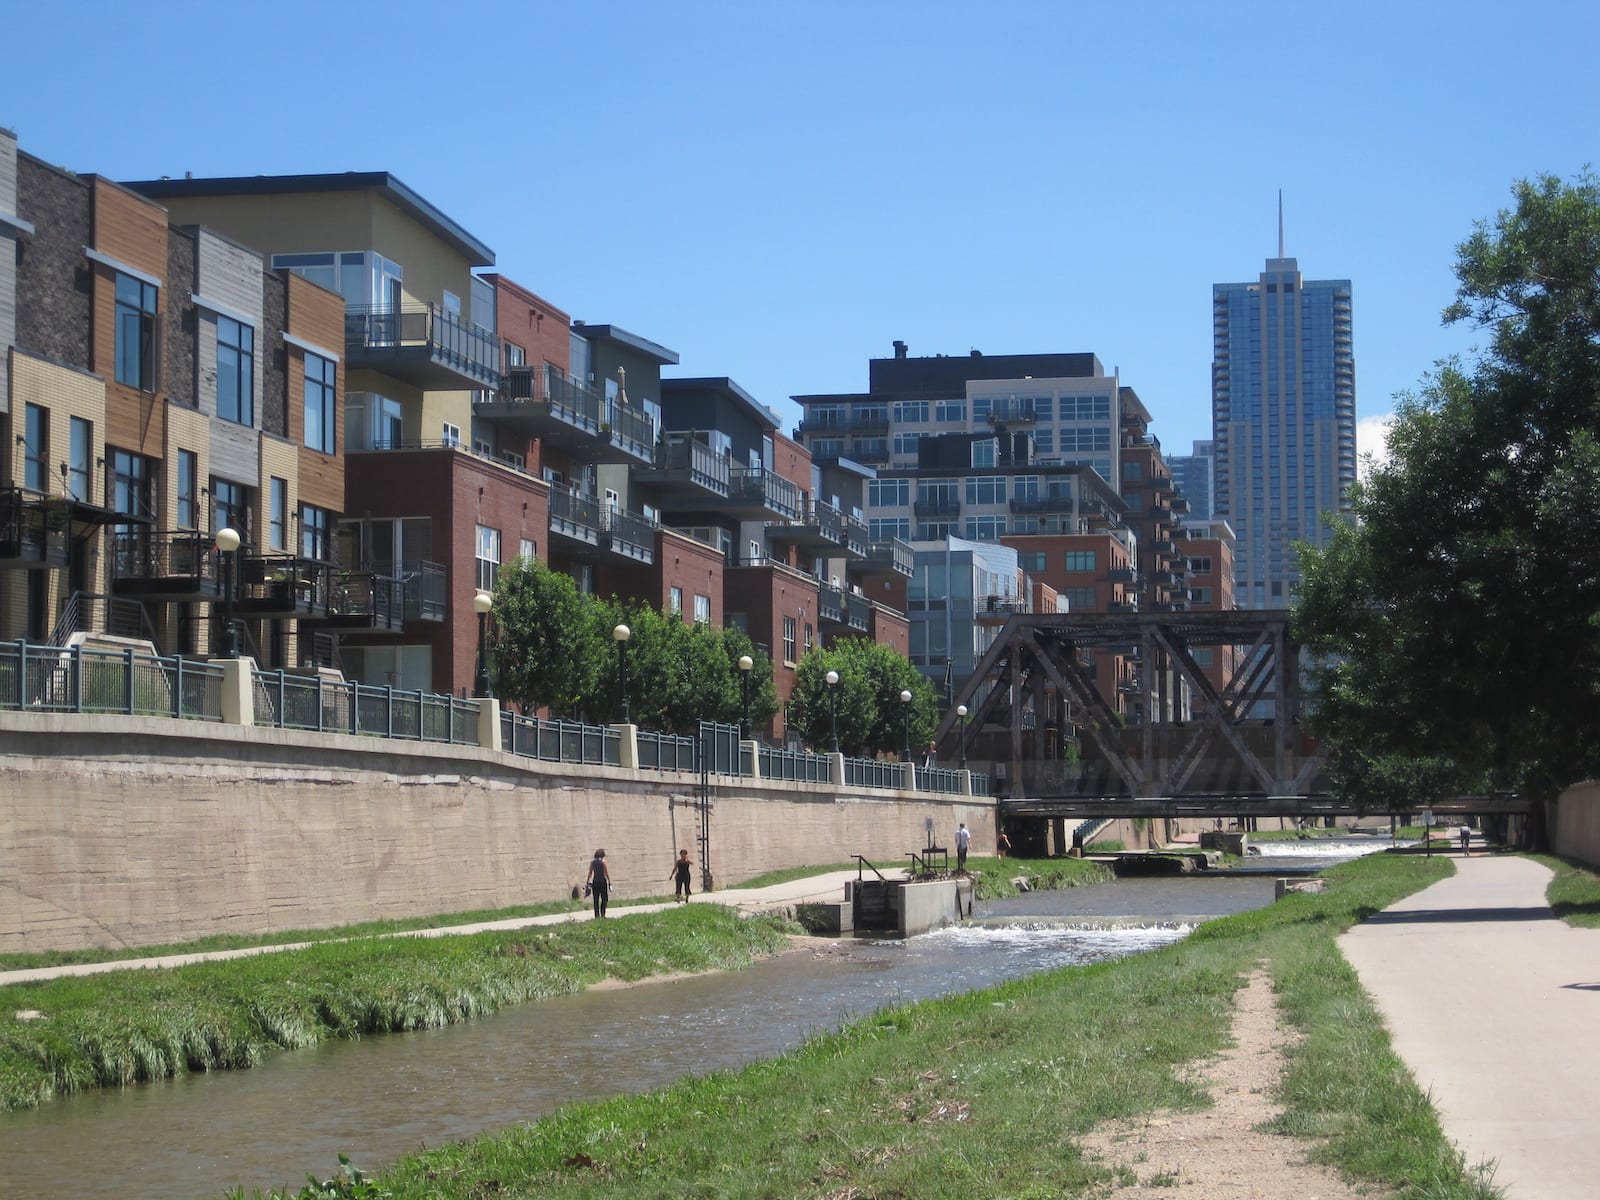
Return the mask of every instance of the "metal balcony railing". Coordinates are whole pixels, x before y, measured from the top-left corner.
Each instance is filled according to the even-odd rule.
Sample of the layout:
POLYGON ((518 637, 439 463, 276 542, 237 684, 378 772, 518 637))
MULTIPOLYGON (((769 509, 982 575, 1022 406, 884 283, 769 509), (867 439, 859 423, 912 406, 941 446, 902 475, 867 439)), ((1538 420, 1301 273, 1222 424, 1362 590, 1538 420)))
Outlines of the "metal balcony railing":
POLYGON ((736 467, 731 471, 729 481, 731 495, 761 506, 792 521, 800 516, 802 504, 801 490, 794 483, 764 468, 736 467))
POLYGON ((844 621, 844 611, 843 594, 841 589, 823 584, 819 589, 818 615, 822 621, 842 625, 844 621))
POLYGON ((500 386, 500 342, 497 335, 430 303, 423 305, 347 307, 345 319, 346 350, 361 364, 387 370, 417 356, 491 390, 500 386))

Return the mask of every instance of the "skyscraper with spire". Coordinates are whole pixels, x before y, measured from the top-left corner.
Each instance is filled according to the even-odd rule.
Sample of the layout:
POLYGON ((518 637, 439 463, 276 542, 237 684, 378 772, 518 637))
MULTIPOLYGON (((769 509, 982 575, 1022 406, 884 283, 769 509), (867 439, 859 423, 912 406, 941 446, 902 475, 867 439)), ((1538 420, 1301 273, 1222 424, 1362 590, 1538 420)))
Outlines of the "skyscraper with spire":
POLYGON ((1298 578, 1293 543, 1325 544, 1332 532, 1326 516, 1349 509, 1349 490, 1356 477, 1355 396, 1350 280, 1306 280, 1285 251, 1280 193, 1278 253, 1254 282, 1213 285, 1214 362, 1213 367, 1214 515, 1228 521, 1236 534, 1235 592, 1238 608, 1287 608, 1298 578))

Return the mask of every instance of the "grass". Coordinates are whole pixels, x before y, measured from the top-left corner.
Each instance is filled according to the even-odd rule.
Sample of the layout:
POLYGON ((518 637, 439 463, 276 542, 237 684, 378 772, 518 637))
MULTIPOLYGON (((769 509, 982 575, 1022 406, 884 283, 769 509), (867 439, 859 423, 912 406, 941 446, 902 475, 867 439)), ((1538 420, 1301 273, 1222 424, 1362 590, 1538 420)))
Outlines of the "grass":
POLYGON ((1014 896, 1022 893, 1011 881, 1019 877, 1026 879, 1031 891, 1044 891, 1109 882, 1115 877, 1110 869, 1101 864, 1087 860, 1067 858, 1025 859, 1010 857, 1004 859, 972 856, 967 861, 967 871, 973 877, 975 898, 983 900, 1014 896))
POLYGON ((773 886, 816 875, 858 869, 855 862, 828 865, 801 866, 770 871, 745 880, 718 885, 726 889, 733 888, 740 889, 761 888, 773 886))
POLYGON ((1554 875, 1547 889, 1547 897, 1555 913, 1570 925, 1585 928, 1600 928, 1600 873, 1583 863, 1550 855, 1529 855, 1554 871, 1554 875))
POLYGON ((788 927, 771 918, 744 919, 721 905, 693 905, 658 914, 444 938, 364 938, 239 959, 160 970, 121 971, 0 988, 0 1111, 22 1109, 80 1090, 167 1078, 190 1071, 249 1068, 280 1049, 303 1047, 327 1040, 431 1028, 484 1016, 510 1005, 577 991, 604 978, 634 980, 667 974, 739 967, 787 946, 788 927), (17 1019, 15 1012, 39 1012, 36 1019, 17 1019))
POLYGON ((1333 938, 1345 927, 1453 871, 1451 861, 1380 855, 1333 868, 1325 894, 1295 894, 1266 909, 1209 922, 1188 940, 1145 956, 1033 976, 979 992, 881 1011, 774 1060, 682 1081, 659 1092, 570 1105, 535 1123, 410 1156, 370 1180, 338 1191, 304 1190, 297 1196, 344 1195, 441 1200, 486 1196, 610 1197, 853 1197, 970 1200, 971 1196, 1048 1197, 1086 1195, 1113 1172, 1081 1156, 1074 1137, 1105 1120, 1207 1105, 1209 1099, 1185 1080, 1182 1067, 1219 1049, 1228 1037, 1234 993, 1249 972, 1267 962, 1287 1019, 1307 1036, 1290 1058, 1280 1130, 1325 1137, 1314 1153, 1367 1186, 1388 1188, 1400 1200, 1483 1200, 1493 1194, 1444 1139, 1428 1101, 1404 1070, 1333 938))

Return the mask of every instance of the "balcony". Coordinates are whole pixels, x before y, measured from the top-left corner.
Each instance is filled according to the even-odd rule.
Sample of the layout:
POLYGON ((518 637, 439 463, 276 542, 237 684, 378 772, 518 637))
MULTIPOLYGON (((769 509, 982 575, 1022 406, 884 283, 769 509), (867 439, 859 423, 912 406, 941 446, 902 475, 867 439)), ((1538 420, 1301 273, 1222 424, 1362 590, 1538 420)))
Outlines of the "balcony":
POLYGON ((708 508, 717 507, 729 498, 731 465, 728 458, 699 441, 684 437, 673 439, 670 435, 667 442, 656 447, 652 465, 635 470, 634 478, 659 490, 665 508, 691 507, 698 504, 708 508))
POLYGON ((39 494, 25 492, 16 486, 0 489, 0 569, 28 569, 66 566, 70 563, 71 531, 70 509, 39 494))
POLYGON ((914 575, 914 553, 909 543, 897 538, 871 542, 864 558, 847 563, 847 568, 854 574, 896 574, 908 579, 914 575))
POLYGON ((1185 514, 1189 512, 1191 507, 1187 498, 1179 494, 1174 494, 1171 499, 1170 506, 1173 513, 1180 514, 1185 514))
POLYGON ((1152 491, 1158 493, 1171 493, 1174 489, 1174 485, 1170 477, 1166 476, 1153 476, 1148 483, 1152 491))
POLYGON ((398 579, 370 570, 353 570, 335 567, 328 570, 327 602, 326 611, 321 617, 307 619, 334 628, 383 632, 401 632, 406 626, 405 586, 398 579))
MULTIPOLYGON (((576 543, 579 548, 599 549, 602 533, 601 506, 598 498, 574 490, 568 487, 556 485, 551 488, 549 503, 549 529, 552 537, 564 539, 565 543, 576 543)), ((572 546, 564 544, 563 549, 572 550, 572 546)))
POLYGON ((602 534, 604 547, 617 556, 648 565, 653 563, 657 526, 643 515, 614 507, 602 511, 602 534))
POLYGON ((763 468, 736 467, 730 472, 728 509, 741 519, 750 520, 771 516, 790 521, 798 520, 802 511, 802 496, 800 488, 791 481, 763 468))
POLYGON ((132 530, 115 532, 110 539, 112 591, 119 596, 168 601, 213 601, 223 597, 222 557, 215 545, 214 534, 208 532, 132 530))
POLYGON ((1122 600, 1114 600, 1107 605, 1107 612, 1111 614, 1132 615, 1140 610, 1136 599, 1129 598, 1122 600))
POLYGON ((825 552, 842 548, 845 542, 844 515, 836 508, 826 503, 813 501, 807 505, 799 520, 767 524, 766 529, 768 541, 797 546, 808 550, 825 552))
POLYGON ((1107 570, 1106 580, 1111 583, 1132 584, 1138 583, 1138 573, 1134 567, 1114 567, 1107 570))
POLYGON ((959 516, 961 511, 961 500, 956 494, 933 494, 916 500, 913 507, 915 516, 923 518, 951 518, 959 516))
POLYGON ((447 601, 445 569, 442 564, 425 560, 405 560, 401 561, 376 561, 368 565, 375 575, 392 578, 400 585, 403 621, 407 623, 425 622, 436 623, 443 622, 447 616, 447 601))
POLYGON ((1016 615, 1032 612, 1031 606, 1027 598, 1021 596, 993 594, 976 598, 976 619, 981 623, 998 623, 1003 622, 1016 615))
POLYGON ((1014 498, 1009 501, 1009 509, 1012 514, 1020 515, 1031 514, 1071 514, 1074 509, 1074 499, 1069 495, 1049 495, 1040 497, 1024 498, 1014 498))
POLYGON ((495 333, 470 324, 432 304, 399 307, 377 306, 347 308, 345 319, 346 368, 350 370, 373 370, 425 390, 496 389, 500 383, 500 343, 495 333))
POLYGON ((825 626, 845 626, 844 610, 844 595, 840 588, 822 584, 819 588, 818 614, 820 622, 825 626))
POLYGON ((253 554, 240 550, 239 581, 234 607, 239 614, 281 619, 304 618, 321 620, 327 617, 332 583, 331 574, 340 570, 332 564, 287 553, 253 554))
POLYGON ((991 424, 998 425, 1005 424, 1034 423, 1038 418, 1034 400, 996 397, 992 400, 988 419, 991 424))
POLYGON ((845 618, 844 623, 848 629, 865 635, 870 632, 872 613, 871 603, 866 597, 852 593, 844 593, 845 618))
POLYGON ((1154 540, 1153 545, 1154 553, 1158 556, 1168 558, 1175 556, 1178 552, 1176 543, 1171 538, 1163 538, 1154 540))
POLYGON ((562 449, 581 461, 636 465, 653 463, 655 455, 656 423, 643 411, 606 398, 602 393, 571 378, 552 364, 540 366, 517 366, 506 371, 497 392, 472 406, 474 415, 512 429, 523 436, 540 439, 545 445, 562 449))

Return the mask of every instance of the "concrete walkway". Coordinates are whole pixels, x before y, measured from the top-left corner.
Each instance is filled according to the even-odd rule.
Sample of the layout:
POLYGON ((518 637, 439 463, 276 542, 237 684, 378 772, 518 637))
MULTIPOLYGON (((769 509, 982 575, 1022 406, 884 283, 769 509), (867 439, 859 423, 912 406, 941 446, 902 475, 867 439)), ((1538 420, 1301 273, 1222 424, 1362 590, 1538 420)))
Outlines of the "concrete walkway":
MULTIPOLYGON (((854 868, 811 876, 759 889, 735 888, 692 896, 690 903, 718 903, 751 912, 809 901, 843 901, 845 881, 858 877, 854 868)), ((91 975, 126 969, 158 969, 209 961, 220 961, 302 948, 319 943, 300 942, 209 952, 171 955, 0 972, 0 987, 61 977, 91 975)), ((489 931, 500 931, 594 919, 588 907, 582 910, 461 925, 405 931, 383 936, 402 937, 437 937, 489 931)), ((658 912, 676 906, 672 903, 633 904, 615 901, 608 906, 608 917, 619 917, 634 913, 658 912)), ((890 877, 901 877, 904 873, 896 867, 890 877)))
POLYGON ((1385 1018, 1396 1051, 1439 1111, 1443 1130, 1461 1149, 1469 1166, 1491 1161, 1508 1200, 1588 1200, 1600 1194, 1600 968, 1600 930, 1573 929, 1555 917, 1544 896, 1551 872, 1537 862, 1514 856, 1461 855, 1451 850, 1459 872, 1347 930, 1338 943, 1385 1018))

